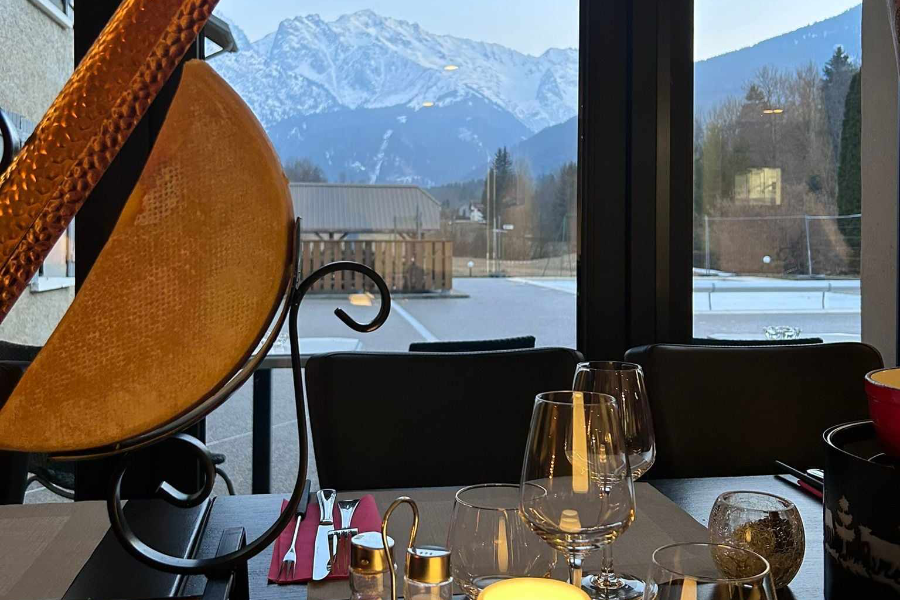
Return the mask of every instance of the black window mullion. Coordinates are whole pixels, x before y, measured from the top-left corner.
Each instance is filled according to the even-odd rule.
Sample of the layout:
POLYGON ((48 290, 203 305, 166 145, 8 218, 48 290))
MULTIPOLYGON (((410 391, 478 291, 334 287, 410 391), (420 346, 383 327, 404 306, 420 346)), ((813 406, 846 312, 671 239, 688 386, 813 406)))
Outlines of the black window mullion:
POLYGON ((621 0, 600 3, 581 0, 579 152, 579 244, 578 347, 590 359, 619 359, 630 346, 659 342, 688 342, 692 328, 691 301, 693 64, 693 0, 650 0, 638 3, 621 0))
POLYGON ((580 0, 579 90, 578 267, 577 333, 578 347, 587 357, 620 356, 628 341, 628 270, 623 254, 628 240, 627 223, 627 143, 628 33, 628 3, 623 1, 602 2, 580 0))

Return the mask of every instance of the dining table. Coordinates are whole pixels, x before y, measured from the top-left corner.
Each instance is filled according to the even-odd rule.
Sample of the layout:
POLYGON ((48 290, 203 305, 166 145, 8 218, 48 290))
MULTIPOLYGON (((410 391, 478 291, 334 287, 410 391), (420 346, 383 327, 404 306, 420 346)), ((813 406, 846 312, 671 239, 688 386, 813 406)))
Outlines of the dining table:
MULTIPOLYGON (((778 591, 779 600, 821 600, 824 596, 823 510, 821 500, 798 487, 772 475, 753 476, 651 480, 650 485, 701 525, 706 526, 710 510, 720 493, 739 490, 768 492, 791 500, 798 508, 804 524, 806 539, 805 557, 800 570, 788 587, 778 591)), ((171 544, 179 540, 184 554, 199 557, 215 556, 223 531, 236 526, 244 527, 248 541, 257 538, 275 521, 287 496, 282 494, 217 497, 203 525, 203 530, 194 543, 188 543, 191 520, 185 511, 162 507, 162 501, 153 500, 133 504, 134 517, 144 516, 135 525, 141 524, 149 543, 171 544)), ((173 590, 167 597, 200 598, 207 582, 203 576, 183 578, 154 571, 138 563, 126 555, 110 532, 106 531, 82 569, 73 574, 73 583, 63 598, 67 600, 79 600, 90 581, 101 581, 103 590, 124 590, 114 594, 120 600, 142 598, 132 590, 173 590)), ((305 584, 279 585, 267 582, 274 544, 249 561, 248 568, 250 599, 256 600, 312 600, 323 597, 305 584)), ((441 506, 451 506, 455 492, 462 486, 441 488, 340 492, 340 496, 349 498, 372 492, 379 504, 400 495, 441 499, 441 506)), ((41 573, 42 554, 38 552, 29 564, 29 573, 41 573)), ((0 593, 3 587, 3 580, 15 581, 15 572, 0 576, 0 593)), ((17 507, 0 507, 0 524, 12 509, 17 507)), ((84 534, 96 536, 106 528, 94 526, 94 530, 84 534)), ((103 600, 103 593, 97 593, 93 598, 103 600)), ((702 528, 694 524, 695 530, 702 533, 702 528)))

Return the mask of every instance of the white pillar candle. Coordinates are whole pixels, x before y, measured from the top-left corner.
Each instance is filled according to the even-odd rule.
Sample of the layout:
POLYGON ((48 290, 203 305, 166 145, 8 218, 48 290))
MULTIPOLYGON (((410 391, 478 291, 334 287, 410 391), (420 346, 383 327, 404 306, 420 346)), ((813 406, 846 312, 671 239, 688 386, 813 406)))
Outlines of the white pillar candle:
POLYGON ((587 442, 584 396, 582 392, 573 392, 573 399, 572 455, 573 475, 572 484, 574 493, 588 493, 588 465, 587 442))
POLYGON ((498 570, 499 574, 506 574, 508 571, 508 561, 509 557, 508 550, 508 544, 506 528, 506 520, 504 514, 501 513, 498 523, 497 548, 497 556, 498 570))
POLYGON ((538 578, 517 578, 497 582, 485 588, 479 595, 478 600, 590 600, 589 595, 579 588, 564 582, 550 579, 538 578))

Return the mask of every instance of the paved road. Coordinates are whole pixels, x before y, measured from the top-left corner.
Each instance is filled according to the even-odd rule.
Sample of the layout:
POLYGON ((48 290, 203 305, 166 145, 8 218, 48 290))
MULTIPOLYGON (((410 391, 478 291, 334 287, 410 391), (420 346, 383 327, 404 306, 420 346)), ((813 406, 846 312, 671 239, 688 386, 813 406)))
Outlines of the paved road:
MULTIPOLYGON (((300 337, 342 337, 359 339, 366 350, 406 351, 410 342, 425 340, 457 340, 534 335, 541 346, 575 346, 576 290, 574 280, 457 278, 454 283, 457 291, 467 294, 467 298, 437 299, 396 299, 393 313, 383 328, 371 334, 358 334, 345 327, 332 313, 339 306, 359 320, 369 320, 377 313, 377 297, 373 306, 352 305, 349 299, 324 299, 309 297, 301 308, 300 337)), ((821 310, 822 294, 802 292, 715 292, 712 308, 695 313, 694 328, 696 337, 741 338, 762 337, 763 328, 770 325, 787 325, 801 328, 803 335, 824 337, 827 341, 858 340, 860 334, 859 295, 826 293, 826 310, 821 310)), ((234 478, 238 493, 250 493, 252 401, 249 383, 208 418, 208 439, 211 449, 227 456, 225 469, 234 478)), ((273 491, 288 491, 292 487, 297 465, 297 435, 292 382, 289 370, 278 370, 273 372, 273 491)), ((49 501, 52 497, 44 491, 29 492, 28 501, 49 501)), ((216 492, 225 493, 219 481, 216 492)))

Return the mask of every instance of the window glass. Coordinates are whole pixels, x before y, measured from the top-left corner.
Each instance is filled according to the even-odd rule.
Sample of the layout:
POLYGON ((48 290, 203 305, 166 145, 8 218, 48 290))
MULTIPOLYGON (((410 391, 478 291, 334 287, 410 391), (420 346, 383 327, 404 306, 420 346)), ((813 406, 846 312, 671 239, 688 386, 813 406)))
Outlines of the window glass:
MULTIPOLYGON (((270 137, 289 177, 296 215, 303 218, 303 274, 330 261, 344 259, 365 262, 383 276, 393 293, 393 311, 386 325, 373 334, 355 334, 333 316, 339 306, 359 320, 371 320, 380 305, 376 289, 351 276, 325 280, 305 299, 300 316, 301 353, 308 354, 338 350, 407 351, 412 343, 534 336, 537 346, 575 346, 576 282, 575 276, 578 62, 578 2, 464 0, 451 4, 397 0, 283 2, 279 0, 222 0, 214 14, 229 28, 235 44, 218 38, 214 49, 232 47, 210 59, 210 63, 246 101, 270 137)), ((237 472, 236 488, 248 493, 251 413, 250 386, 208 418, 208 437, 213 451, 225 453, 237 472)), ((285 491, 293 486, 296 436, 290 372, 273 371, 273 459, 288 468, 273 469, 272 490, 285 491)), ((286 334, 274 351, 288 352, 286 334)))
POLYGON ((860 247, 861 239, 860 128, 861 6, 856 0, 811 0, 786 3, 770 0, 721 3, 714 0, 695 1, 694 220, 693 296, 695 337, 723 339, 773 339, 818 337, 826 341, 847 341, 860 339, 860 247))
POLYGON ((577 137, 578 11, 575 0, 563 3, 529 2, 534 8, 524 13, 505 0, 468 1, 454 7, 400 0, 303 4, 222 0, 215 13, 230 29, 237 51, 217 53, 209 62, 245 98, 275 145, 290 181, 296 214, 303 218, 304 273, 337 259, 357 260, 376 268, 394 292, 397 307, 387 325, 375 334, 354 334, 331 315, 337 305, 361 319, 375 315, 379 300, 372 286, 352 277, 323 281, 306 303, 300 331, 312 352, 330 349, 405 350, 414 342, 535 336, 537 345, 575 345, 575 193, 577 137))

